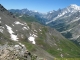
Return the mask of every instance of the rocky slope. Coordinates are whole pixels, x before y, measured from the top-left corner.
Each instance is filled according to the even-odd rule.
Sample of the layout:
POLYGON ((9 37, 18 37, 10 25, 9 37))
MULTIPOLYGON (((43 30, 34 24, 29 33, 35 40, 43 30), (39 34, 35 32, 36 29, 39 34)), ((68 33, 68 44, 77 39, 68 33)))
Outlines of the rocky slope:
MULTIPOLYGON (((31 51, 33 55, 33 57, 35 53, 32 52, 36 52, 37 55, 37 52, 39 52, 41 50, 41 51, 43 51, 44 53, 39 53, 44 55, 44 57, 41 55, 39 57, 41 58, 44 58, 45 57, 45 58, 47 58, 48 60, 53 60, 53 56, 52 56, 47 52, 43 49, 39 47, 37 47, 35 39, 37 38, 37 34, 36 33, 34 34, 34 31, 36 31, 36 29, 34 29, 34 27, 32 27, 30 28, 30 26, 31 24, 30 24, 29 25, 25 22, 20 20, 19 18, 16 17, 11 13, 7 11, 2 5, 0 5, 0 44, 1 44, 1 47, 4 47, 3 51, 4 50, 4 54, 6 54, 6 55, 10 53, 5 53, 6 50, 7 50, 7 47, 6 46, 4 46, 6 43, 9 45, 8 47, 10 46, 10 49, 8 49, 8 50, 10 50, 9 52, 11 51, 15 52, 15 51, 14 51, 15 49, 14 49, 16 45, 17 47, 22 46, 24 48, 26 47, 25 51, 23 51, 23 49, 20 47, 19 52, 23 52, 23 55, 27 49, 28 50, 31 51), (40 50, 37 50, 37 48, 40 49, 40 50), (33 48, 35 47, 36 49, 33 48), (32 29, 31 28, 32 28, 32 29), (14 48, 13 48, 14 47, 14 48), (36 48, 37 47, 37 48, 36 48), (11 49, 11 50, 10 50, 11 49), (21 50, 22 50, 22 51, 21 50), (37 50, 37 51, 36 51, 37 50)), ((2 57, 3 55, 1 55, 1 59, 0 60, 2 60, 8 58, 6 56, 2 57), (6 58, 3 57, 6 57, 6 58)), ((19 56, 19 58, 18 59, 20 59, 21 58, 21 56, 19 56)), ((13 56, 14 53, 10 55, 13 56)), ((18 55, 22 55, 18 53, 18 55)), ((16 49, 16 52, 18 49, 16 49)), ((10 59, 10 60, 12 60, 10 59)), ((22 59, 22 60, 24 60, 22 59)), ((29 60, 30 60, 30 59, 29 60)))

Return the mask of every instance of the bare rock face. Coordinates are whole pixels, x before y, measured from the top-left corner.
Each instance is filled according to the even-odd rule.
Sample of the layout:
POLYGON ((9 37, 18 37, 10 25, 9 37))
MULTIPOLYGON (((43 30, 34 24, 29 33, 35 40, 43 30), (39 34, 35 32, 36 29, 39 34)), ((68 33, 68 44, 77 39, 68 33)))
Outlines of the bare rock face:
POLYGON ((0 11, 2 11, 2 12, 7 10, 0 4, 0 11))
POLYGON ((4 44, 6 45, 1 46, 3 45, 0 45, 0 60, 12 60, 19 59, 19 57, 23 57, 26 50, 26 48, 24 46, 23 48, 19 45, 10 45, 4 44))
POLYGON ((36 55, 32 55, 28 50, 26 50, 25 46, 17 45, 10 45, 6 44, 4 45, 0 45, 0 60, 28 60, 26 59, 30 60, 34 60, 33 59, 37 60, 37 56, 36 55))

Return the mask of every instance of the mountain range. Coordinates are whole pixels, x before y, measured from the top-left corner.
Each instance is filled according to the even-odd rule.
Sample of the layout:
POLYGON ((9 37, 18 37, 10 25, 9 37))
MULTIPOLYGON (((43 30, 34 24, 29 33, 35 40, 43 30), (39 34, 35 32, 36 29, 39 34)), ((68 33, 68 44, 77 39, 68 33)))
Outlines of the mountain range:
POLYGON ((25 15, 26 14, 30 16, 31 16, 35 17, 38 21, 39 22, 42 24, 52 27, 59 31, 62 35, 71 40, 75 41, 79 43, 80 42, 79 38, 80 40, 80 30, 79 32, 80 22, 79 24, 80 18, 79 19, 80 15, 80 6, 78 6, 75 4, 71 4, 71 5, 67 7, 62 9, 58 9, 57 11, 53 10, 48 12, 44 14, 45 13, 40 13, 36 11, 37 12, 31 11, 33 10, 23 9, 22 10, 16 9, 18 10, 12 9, 8 11, 12 12, 17 15, 18 14, 19 14, 18 17, 21 17, 25 15))

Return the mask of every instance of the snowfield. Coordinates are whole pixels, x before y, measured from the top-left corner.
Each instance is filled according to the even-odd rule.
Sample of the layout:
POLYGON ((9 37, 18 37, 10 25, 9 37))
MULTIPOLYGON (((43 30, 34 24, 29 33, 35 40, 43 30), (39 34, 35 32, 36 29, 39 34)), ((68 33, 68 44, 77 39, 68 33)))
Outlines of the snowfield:
POLYGON ((11 38, 12 40, 17 41, 18 41, 18 39, 17 35, 12 34, 15 32, 13 32, 11 27, 7 25, 5 26, 7 27, 9 34, 10 32, 11 38))
POLYGON ((33 43, 31 44, 36 44, 35 39, 36 38, 31 36, 27 39, 33 43))

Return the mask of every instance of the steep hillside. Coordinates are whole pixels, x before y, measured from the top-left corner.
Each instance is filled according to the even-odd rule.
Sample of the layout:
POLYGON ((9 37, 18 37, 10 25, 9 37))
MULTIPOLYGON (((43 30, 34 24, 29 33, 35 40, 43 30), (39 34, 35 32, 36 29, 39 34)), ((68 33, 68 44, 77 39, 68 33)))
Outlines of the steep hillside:
MULTIPOLYGON (((62 36, 59 32, 52 28, 47 26, 42 25, 36 22, 24 22, 26 21, 21 20, 17 17, 16 17, 11 13, 9 13, 1 4, 0 7, 0 30, 1 34, 0 36, 4 38, 2 39, 2 38, 0 39, 2 42, 1 41, 1 45, 2 43, 1 47, 4 47, 3 51, 0 52, 5 52, 6 53, 1 56, 4 57, 0 59, 3 60, 7 59, 6 58, 4 59, 5 55, 8 59, 9 56, 13 56, 15 58, 12 60, 16 59, 16 57, 12 55, 15 55, 14 52, 17 52, 18 56, 17 54, 17 59, 22 60, 24 59, 24 54, 26 50, 29 50, 31 52, 30 57, 26 58, 29 60, 31 60, 31 57, 32 59, 35 55, 39 56, 37 58, 38 60, 42 60, 46 59, 49 60, 53 60, 55 58, 79 58, 80 56, 80 48, 73 43, 62 36), (8 44, 9 46, 6 45, 6 46, 5 48, 5 46, 5 45, 3 45, 4 42, 6 43, 4 44, 8 44), (9 53, 7 53, 4 51, 9 51, 9 53), (11 50, 13 53, 10 55, 11 50), (8 58, 7 55, 7 54, 9 54, 8 58), (19 53, 20 51, 21 53, 21 54, 19 53), (3 42, 3 40, 5 41, 3 42), (10 43, 11 41, 11 45, 10 43), (14 51, 15 50, 17 51, 14 51)), ((25 20, 27 21, 27 19, 25 20)))
POLYGON ((76 45, 71 42, 71 41, 69 41, 63 37, 59 32, 57 32, 55 29, 49 27, 45 27, 39 24, 33 23, 31 24, 31 27, 33 27, 33 28, 31 28, 32 31, 34 31, 33 34, 35 35, 37 33, 37 36, 35 40, 36 41, 37 46, 41 47, 43 49, 45 50, 54 56, 56 57, 66 57, 67 58, 67 57, 79 57, 80 54, 76 55, 75 54, 79 53, 78 49, 79 50, 79 47, 75 46, 76 45), (40 27, 38 28, 38 27, 40 27), (75 53, 75 52, 77 52, 75 53), (76 51, 77 50, 77 51, 76 51))
MULTIPOLYGON (((25 51, 28 50, 31 52, 32 52, 33 55, 36 54, 36 56, 39 51, 41 52, 42 51, 45 53, 39 53, 40 55, 39 54, 38 59, 41 58, 45 58, 49 60, 53 60, 53 56, 52 56, 47 52, 43 49, 39 47, 35 44, 35 38, 37 37, 36 33, 35 35, 33 31, 35 30, 31 30, 31 28, 35 28, 33 27, 30 28, 30 25, 32 24, 27 24, 26 22, 22 21, 18 18, 13 15, 13 14, 8 12, 1 4, 0 7, 0 34, 1 38, 0 36, 0 42, 2 48, 4 48, 0 50, 2 50, 1 53, 3 50, 4 53, 0 58, 0 60, 4 60, 9 57, 5 56, 7 55, 8 53, 7 54, 5 52, 7 49, 7 48, 4 44, 10 45, 7 47, 9 47, 8 50, 11 50, 8 52, 12 51, 15 52, 14 50, 18 51, 18 53, 17 54, 21 56, 16 56, 18 57, 13 59, 13 60, 18 58, 19 60, 20 58, 23 60, 24 59, 23 55, 24 55, 25 51), (23 52, 20 54, 19 53, 19 52, 23 52), (41 50, 36 50, 39 49, 41 50), (18 48, 17 50, 16 48, 17 48, 18 48), (5 54, 6 54, 6 55, 3 55, 5 54), (23 57, 22 59, 21 57, 22 57, 23 57), (37 53, 34 53, 35 52, 37 53), (43 55, 45 56, 42 56, 43 55), (5 57, 7 58, 4 58, 5 57)), ((10 55, 13 56, 14 52, 13 54, 10 55)), ((12 58, 8 59, 11 60, 11 59, 12 58)))

